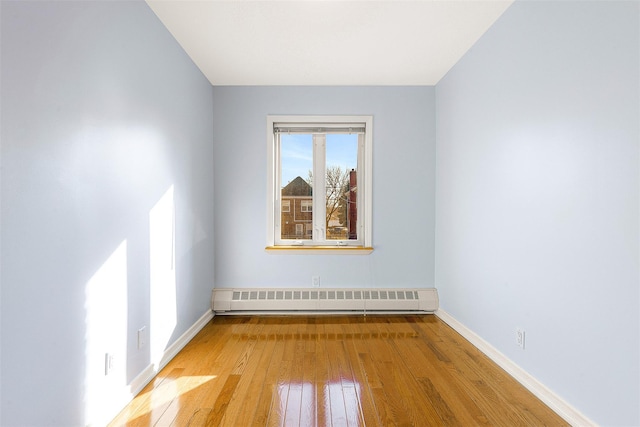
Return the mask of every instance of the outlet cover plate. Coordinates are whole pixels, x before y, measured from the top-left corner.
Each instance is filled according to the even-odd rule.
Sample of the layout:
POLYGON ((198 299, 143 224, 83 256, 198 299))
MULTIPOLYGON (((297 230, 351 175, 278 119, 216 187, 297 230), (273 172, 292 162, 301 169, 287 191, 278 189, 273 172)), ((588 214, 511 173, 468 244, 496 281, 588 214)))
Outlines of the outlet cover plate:
POLYGON ((517 329, 516 332, 516 342, 519 347, 524 350, 525 348, 525 331, 522 329, 517 329))

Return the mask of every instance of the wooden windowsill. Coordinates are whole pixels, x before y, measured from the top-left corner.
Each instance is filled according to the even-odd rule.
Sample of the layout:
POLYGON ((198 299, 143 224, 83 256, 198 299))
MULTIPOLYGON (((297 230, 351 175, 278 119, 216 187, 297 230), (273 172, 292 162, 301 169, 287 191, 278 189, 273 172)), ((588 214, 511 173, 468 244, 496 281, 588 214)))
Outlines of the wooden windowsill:
POLYGON ((304 254, 318 254, 335 255, 339 254, 350 255, 365 255, 373 253, 373 247, 349 246, 343 246, 339 247, 335 246, 268 246, 264 250, 269 253, 281 253, 304 254))

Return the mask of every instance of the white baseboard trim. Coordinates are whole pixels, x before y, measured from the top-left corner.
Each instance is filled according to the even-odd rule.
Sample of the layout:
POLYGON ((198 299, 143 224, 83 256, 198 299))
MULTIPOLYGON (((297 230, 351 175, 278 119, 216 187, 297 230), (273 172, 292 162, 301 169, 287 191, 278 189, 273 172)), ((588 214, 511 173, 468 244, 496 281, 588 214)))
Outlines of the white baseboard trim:
POLYGON ((150 364, 137 376, 133 379, 129 386, 130 394, 130 398, 132 399, 140 393, 145 386, 151 382, 158 372, 153 364, 150 364))
POLYGON ((475 333, 442 309, 438 309, 434 314, 446 323, 497 364, 566 421, 573 426, 578 427, 584 427, 597 426, 597 424, 588 418, 524 370, 475 333))
POLYGON ((157 366, 153 363, 149 365, 137 376, 133 379, 129 387, 131 395, 131 400, 144 389, 144 387, 152 381, 155 377, 195 336, 214 316, 213 310, 207 310, 199 319, 172 344, 165 350, 160 362, 157 366))
POLYGON ((158 372, 168 364, 195 336, 214 316, 214 314, 211 310, 207 310, 200 318, 171 345, 165 350, 158 367, 158 372))

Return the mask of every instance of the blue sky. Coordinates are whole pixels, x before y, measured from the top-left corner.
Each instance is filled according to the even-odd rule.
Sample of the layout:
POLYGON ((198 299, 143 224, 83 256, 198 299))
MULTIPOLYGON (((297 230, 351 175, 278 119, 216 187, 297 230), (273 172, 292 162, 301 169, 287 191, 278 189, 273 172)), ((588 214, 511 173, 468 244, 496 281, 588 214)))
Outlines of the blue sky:
MULTIPOLYGON (((281 134, 281 154, 282 176, 281 183, 283 187, 294 179, 299 176, 306 180, 309 172, 313 168, 312 149, 312 134, 281 134)), ((358 134, 328 134, 326 137, 326 162, 327 166, 338 165, 344 170, 355 169, 357 166, 357 148, 358 134)))

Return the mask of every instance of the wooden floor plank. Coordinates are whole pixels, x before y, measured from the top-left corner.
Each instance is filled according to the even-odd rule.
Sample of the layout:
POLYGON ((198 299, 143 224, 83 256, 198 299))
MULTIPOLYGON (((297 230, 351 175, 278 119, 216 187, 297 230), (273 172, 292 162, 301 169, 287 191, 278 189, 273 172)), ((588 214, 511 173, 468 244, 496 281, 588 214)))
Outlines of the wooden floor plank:
POLYGON ((226 412, 230 400, 234 393, 240 379, 240 375, 233 374, 228 376, 215 402, 205 425, 214 427, 219 425, 226 412))
POLYGON ((187 422, 186 427, 200 427, 205 426, 208 418, 211 412, 211 408, 203 408, 196 411, 187 422))
POLYGON ((326 379, 326 384, 328 388, 330 406, 331 410, 331 421, 333 425, 343 426, 347 426, 347 410, 351 408, 346 407, 342 391, 342 386, 344 381, 349 381, 351 378, 343 378, 344 373, 341 369, 340 364, 340 360, 343 356, 342 341, 338 337, 340 334, 334 330, 328 334, 332 337, 325 341, 327 358, 325 359, 328 369, 328 376, 326 379))
POLYGON ((397 425, 410 425, 411 421, 404 409, 400 394, 400 390, 404 385, 395 384, 392 373, 394 362, 382 340, 378 338, 369 352, 372 360, 372 371, 367 374, 370 376, 375 376, 378 380, 380 387, 376 387, 376 391, 383 394, 376 395, 377 398, 376 403, 378 410, 383 410, 390 423, 397 425))
POLYGON ((405 361, 419 360, 420 362, 414 366, 414 375, 420 383, 423 390, 425 382, 421 379, 426 378, 436 385, 437 396, 425 394, 425 397, 430 401, 440 399, 450 408, 462 425, 488 425, 485 411, 478 407, 477 402, 470 396, 464 379, 459 377, 453 366, 452 362, 433 352, 431 347, 419 340, 408 345, 402 345, 398 347, 401 351, 405 361))
POLYGON ((285 425, 300 425, 301 410, 303 405, 303 382, 305 349, 304 342, 299 339, 299 334, 294 334, 294 346, 292 352, 293 356, 291 360, 291 369, 288 375, 289 390, 287 400, 284 422, 285 425))
MULTIPOLYGON (((305 351, 303 361, 303 368, 302 389, 300 415, 300 425, 309 426, 316 426, 317 415, 316 411, 317 405, 315 389, 316 390, 315 384, 317 379, 316 374, 316 369, 317 361, 315 351, 305 351)), ((306 346, 305 350, 307 350, 311 347, 306 346)), ((305 339, 309 342, 309 337, 305 339)))
MULTIPOLYGON (((362 420, 362 425, 375 426, 380 426, 381 422, 376 411, 373 396, 371 390, 370 378, 366 375, 366 366, 371 364, 367 353, 361 353, 362 347, 358 348, 354 343, 358 342, 362 342, 363 332, 354 332, 355 338, 345 341, 345 349, 347 353, 347 358, 350 362, 350 366, 355 385, 354 389, 362 420)), ((352 330, 359 325, 349 325, 349 330, 352 330)))
POLYGON ((501 426, 567 426, 565 422, 471 344, 436 317, 414 316, 287 316, 280 317, 216 316, 113 421, 110 426, 288 426, 480 426, 484 425, 501 426))
POLYGON ((329 318, 318 318, 316 324, 316 329, 317 333, 316 340, 316 360, 315 375, 316 379, 313 385, 316 396, 316 406, 317 420, 316 425, 321 426, 331 426, 331 413, 329 389, 327 382, 329 375, 328 364, 328 356, 326 348, 326 338, 328 334, 325 321, 329 318))
POLYGON ((199 353, 197 357, 201 363, 190 363, 188 359, 184 359, 179 362, 186 366, 185 372, 197 378, 201 376, 207 377, 212 376, 211 380, 204 383, 197 389, 186 393, 187 398, 182 399, 182 408, 177 415, 172 425, 178 427, 185 425, 195 412, 203 408, 209 408, 213 410, 214 406, 228 379, 243 361, 251 345, 248 331, 253 330, 258 332, 265 326, 257 323, 255 319, 248 319, 244 318, 242 322, 233 322, 224 335, 218 339, 206 340, 198 344, 199 353), (207 341, 212 347, 216 345, 217 351, 209 352, 207 341))
POLYGON ((238 425, 249 425, 255 415, 267 370, 263 368, 269 365, 275 345, 275 340, 269 340, 263 335, 256 337, 256 344, 244 370, 236 389, 236 392, 229 403, 227 412, 220 425, 234 427, 238 425))
POLYGON ((262 387, 257 382, 255 391, 259 396, 254 415, 251 425, 258 426, 263 426, 267 424, 269 417, 274 394, 277 394, 277 381, 284 352, 285 344, 282 338, 282 330, 286 327, 276 324, 274 328, 270 328, 267 338, 274 343, 270 347, 272 352, 271 357, 267 356, 260 360, 268 361, 267 365, 262 367, 265 371, 262 387))

